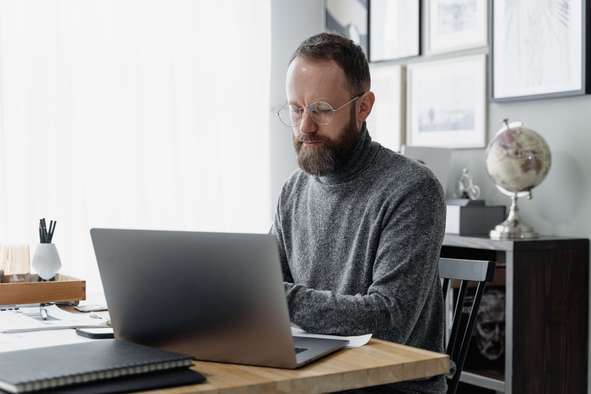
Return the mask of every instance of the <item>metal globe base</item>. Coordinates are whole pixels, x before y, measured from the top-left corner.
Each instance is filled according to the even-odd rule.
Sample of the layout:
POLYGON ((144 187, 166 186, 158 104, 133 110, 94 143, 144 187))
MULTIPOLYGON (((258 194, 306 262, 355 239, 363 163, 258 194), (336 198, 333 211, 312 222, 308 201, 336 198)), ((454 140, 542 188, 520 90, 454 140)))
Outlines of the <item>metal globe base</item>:
MULTIPOLYGON (((512 239, 528 239, 537 238, 538 234, 534 231, 532 227, 522 222, 519 212, 517 201, 522 195, 521 193, 511 193, 512 202, 509 214, 506 220, 490 231, 490 238, 495 240, 512 239)), ((525 196, 531 199, 531 192, 526 192, 525 196)))

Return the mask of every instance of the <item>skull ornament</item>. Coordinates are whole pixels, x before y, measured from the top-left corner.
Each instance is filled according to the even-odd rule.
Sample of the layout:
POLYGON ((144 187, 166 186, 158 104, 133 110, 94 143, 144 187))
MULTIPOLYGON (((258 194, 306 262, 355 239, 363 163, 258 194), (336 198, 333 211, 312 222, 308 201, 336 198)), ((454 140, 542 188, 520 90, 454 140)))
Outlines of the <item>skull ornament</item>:
POLYGON ((505 343, 505 294, 500 290, 489 287, 482 297, 479 312, 476 318, 476 336, 475 341, 478 349, 482 356, 489 360, 498 360, 504 353, 505 343))

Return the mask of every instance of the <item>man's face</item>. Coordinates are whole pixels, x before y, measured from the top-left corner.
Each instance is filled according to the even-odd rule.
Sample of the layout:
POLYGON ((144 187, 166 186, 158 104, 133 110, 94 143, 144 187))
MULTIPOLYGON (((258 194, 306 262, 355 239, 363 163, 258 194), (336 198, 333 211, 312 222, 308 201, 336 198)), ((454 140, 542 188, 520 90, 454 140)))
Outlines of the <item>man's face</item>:
MULTIPOLYGON (((316 124, 306 109, 299 125, 294 126, 293 141, 300 167, 308 173, 319 176, 331 174, 338 170, 349 158, 360 136, 360 124, 357 117, 357 101, 354 101, 335 113, 329 124, 325 125, 316 124)), ((286 90, 288 103, 299 108, 306 108, 309 104, 321 101, 328 103, 335 109, 352 99, 358 92, 352 93, 348 87, 346 77, 342 69, 333 61, 312 60, 298 57, 292 61, 287 71, 286 90)))

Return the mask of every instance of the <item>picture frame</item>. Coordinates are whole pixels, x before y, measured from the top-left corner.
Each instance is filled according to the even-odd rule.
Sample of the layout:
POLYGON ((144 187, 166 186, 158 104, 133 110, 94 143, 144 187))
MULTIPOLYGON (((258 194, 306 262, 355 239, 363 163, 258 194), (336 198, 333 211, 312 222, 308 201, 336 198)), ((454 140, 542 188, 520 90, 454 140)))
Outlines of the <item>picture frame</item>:
POLYGON ((486 55, 480 54, 429 62, 411 64, 407 66, 407 92, 406 141, 409 146, 457 148, 483 148, 486 144, 486 55))
POLYGON ((488 42, 488 0, 428 0, 428 52, 432 54, 456 51, 487 46, 488 42))
POLYGON ((417 56, 421 55, 421 1, 415 0, 371 0, 369 8, 369 24, 370 28, 369 41, 369 58, 370 62, 375 62, 389 60, 394 60, 417 56))
POLYGON ((369 4, 369 0, 324 0, 324 23, 325 31, 339 34, 349 38, 361 47, 369 59, 369 39, 368 34, 369 16, 368 12, 369 4))
POLYGON ((405 93, 405 66, 397 64, 388 64, 370 63, 371 83, 371 91, 374 92, 376 98, 371 112, 367 120, 367 128, 370 134, 371 138, 379 143, 383 146, 396 152, 400 151, 401 147, 404 143, 405 117, 405 102, 406 98, 405 93))
POLYGON ((591 92, 591 84, 589 80, 591 48, 589 48, 591 2, 587 0, 569 0, 534 3, 521 0, 496 0, 493 5, 492 42, 492 71, 491 92, 493 101, 512 101, 583 95, 591 92), (523 18, 537 20, 535 24, 522 23, 523 18))

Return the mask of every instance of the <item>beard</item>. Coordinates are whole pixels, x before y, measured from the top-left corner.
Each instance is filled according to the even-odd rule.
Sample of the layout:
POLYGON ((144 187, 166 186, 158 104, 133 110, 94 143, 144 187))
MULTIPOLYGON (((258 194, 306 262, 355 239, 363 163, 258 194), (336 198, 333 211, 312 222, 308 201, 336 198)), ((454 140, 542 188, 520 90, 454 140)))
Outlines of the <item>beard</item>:
POLYGON ((354 111, 352 111, 350 121, 337 141, 332 141, 324 137, 318 135, 298 136, 293 136, 293 142, 297 157, 299 167, 308 174, 316 176, 323 176, 336 173, 348 162, 352 154, 353 150, 359 141, 360 137, 360 133, 356 126, 354 115, 354 111), (318 146, 305 146, 303 142, 319 142, 318 146))

